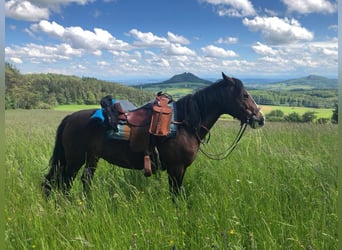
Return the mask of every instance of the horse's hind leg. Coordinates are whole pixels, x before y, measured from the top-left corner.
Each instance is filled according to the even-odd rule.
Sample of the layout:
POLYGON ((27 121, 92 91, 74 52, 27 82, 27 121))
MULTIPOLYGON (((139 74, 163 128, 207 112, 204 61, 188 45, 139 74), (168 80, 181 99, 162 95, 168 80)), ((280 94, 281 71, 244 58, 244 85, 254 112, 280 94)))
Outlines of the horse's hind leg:
POLYGON ((90 193, 90 189, 95 171, 96 171, 96 167, 99 159, 98 158, 98 157, 87 155, 86 164, 81 178, 83 185, 83 190, 85 194, 89 194, 90 193))
POLYGON ((72 185, 72 183, 79 170, 84 163, 84 158, 83 160, 73 161, 67 161, 67 163, 59 163, 55 165, 51 166, 50 170, 49 171, 45 177, 45 179, 42 185, 43 190, 47 198, 49 196, 52 188, 56 188, 63 191, 63 193, 67 194, 70 189, 72 185))
POLYGON ((51 166, 49 171, 45 176, 44 180, 42 184, 42 189, 46 197, 50 197, 49 196, 53 187, 59 187, 61 182, 60 179, 60 171, 61 167, 59 163, 58 165, 54 166, 51 166))
POLYGON ((84 164, 84 160, 82 161, 78 161, 70 162, 64 170, 62 176, 62 188, 63 192, 68 193, 72 186, 74 180, 79 170, 82 166, 84 164))

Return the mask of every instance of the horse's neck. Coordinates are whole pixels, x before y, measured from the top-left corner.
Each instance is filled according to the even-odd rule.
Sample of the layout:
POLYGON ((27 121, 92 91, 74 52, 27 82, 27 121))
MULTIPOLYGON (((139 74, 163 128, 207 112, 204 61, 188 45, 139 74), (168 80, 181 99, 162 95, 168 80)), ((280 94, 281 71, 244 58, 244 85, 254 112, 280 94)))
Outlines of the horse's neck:
POLYGON ((213 105, 211 106, 213 107, 206 109, 208 111, 204 113, 201 113, 201 122, 200 126, 201 128, 199 132, 199 136, 202 140, 204 138, 211 128, 212 128, 219 118, 221 114, 218 109, 217 106, 213 105))

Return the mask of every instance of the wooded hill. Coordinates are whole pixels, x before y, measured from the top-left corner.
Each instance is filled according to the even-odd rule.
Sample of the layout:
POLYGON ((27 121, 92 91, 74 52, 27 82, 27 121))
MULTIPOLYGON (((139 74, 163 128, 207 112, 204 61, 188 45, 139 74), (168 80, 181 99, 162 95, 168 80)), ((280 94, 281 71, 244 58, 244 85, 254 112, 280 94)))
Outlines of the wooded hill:
POLYGON ((337 89, 338 87, 338 80, 336 79, 330 79, 325 77, 314 75, 308 75, 310 76, 299 78, 286 80, 282 81, 278 81, 273 83, 264 84, 260 84, 255 87, 260 88, 261 88, 269 90, 298 90, 319 89, 337 89))
POLYGON ((6 63, 5 68, 5 85, 6 89, 5 96, 5 109, 32 109, 36 108, 47 109, 53 108, 57 105, 74 104, 99 104, 102 97, 110 95, 117 99, 129 99, 136 105, 140 105, 153 99, 154 95, 148 92, 116 83, 108 82, 93 78, 85 77, 69 76, 57 74, 22 74, 10 64, 6 63))
MULTIPOLYGON (((75 104, 99 104, 101 98, 107 95, 111 95, 117 99, 128 99, 136 105, 140 105, 154 99, 155 94, 160 91, 169 92, 176 100, 187 94, 192 93, 213 83, 200 78, 190 73, 185 73, 173 76, 168 80, 162 82, 131 87, 116 83, 104 81, 93 78, 85 77, 69 76, 57 74, 23 74, 10 64, 6 63, 5 68, 5 84, 6 88, 5 99, 5 109, 15 109, 20 108, 25 109, 42 108, 47 109, 55 107, 56 105, 75 104)), ((258 104, 263 105, 301 106, 319 108, 335 108, 338 99, 337 86, 331 83, 330 79, 314 76, 309 76, 300 80, 296 79, 279 83, 267 84, 258 84, 259 88, 246 84, 247 88, 255 99, 258 104)))
MULTIPOLYGON (((334 108, 337 101, 338 92, 337 89, 338 84, 337 79, 329 79, 324 77, 311 75, 312 76, 271 83, 257 83, 249 82, 245 84, 246 87, 259 105, 276 105, 321 108, 334 108)), ((176 99, 177 99, 187 94, 192 93, 211 84, 212 82, 202 79, 190 73, 183 73, 172 77, 168 80, 158 83, 146 84, 135 86, 137 88, 152 92, 165 91, 171 94, 176 99)))

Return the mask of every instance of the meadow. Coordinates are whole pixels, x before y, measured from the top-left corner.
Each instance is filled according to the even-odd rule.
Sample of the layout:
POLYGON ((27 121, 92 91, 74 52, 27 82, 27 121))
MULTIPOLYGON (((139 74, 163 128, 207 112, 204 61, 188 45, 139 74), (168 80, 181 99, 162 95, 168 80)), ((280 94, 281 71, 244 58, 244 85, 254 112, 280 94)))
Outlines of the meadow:
MULTIPOLYGON (((261 106, 263 113, 267 116, 271 112, 275 110, 279 110, 283 112, 285 116, 291 113, 295 112, 299 114, 300 115, 302 115, 307 112, 314 112, 316 119, 322 118, 331 119, 333 111, 333 109, 318 108, 300 107, 277 106, 276 106, 268 105, 261 105, 261 106)), ((75 111, 83 109, 100 108, 100 105, 59 105, 54 108, 54 110, 61 111, 75 111)), ((232 120, 231 116, 227 115, 223 115, 222 118, 230 120, 232 120)))
MULTIPOLYGON (((5 168, 5 212, 6 218, 5 249, 195 249, 337 249, 337 208, 336 204, 337 192, 337 126, 332 124, 290 123, 268 123, 259 130, 248 129, 234 152, 226 159, 219 161, 210 160, 200 153, 194 163, 188 169, 184 179, 184 190, 175 204, 171 201, 168 191, 167 176, 164 171, 148 178, 144 177, 142 172, 119 168, 101 160, 95 175, 91 197, 84 198, 79 177, 75 181, 69 198, 54 192, 50 200, 46 200, 41 193, 40 185, 47 170, 54 143, 56 129, 61 119, 71 111, 31 110, 7 110, 5 114, 6 137, 5 168)), ((222 120, 212 129, 210 143, 202 148, 212 153, 219 153, 227 149, 238 131, 239 125, 237 121, 222 120)))
POLYGON ((300 115, 302 115, 307 112, 314 112, 316 119, 322 118, 331 119, 333 113, 333 109, 323 108, 319 108, 299 107, 279 106, 265 105, 261 105, 261 107, 266 116, 267 116, 267 114, 274 110, 279 110, 283 112, 285 114, 283 115, 288 115, 291 113, 295 112, 299 114, 300 115))

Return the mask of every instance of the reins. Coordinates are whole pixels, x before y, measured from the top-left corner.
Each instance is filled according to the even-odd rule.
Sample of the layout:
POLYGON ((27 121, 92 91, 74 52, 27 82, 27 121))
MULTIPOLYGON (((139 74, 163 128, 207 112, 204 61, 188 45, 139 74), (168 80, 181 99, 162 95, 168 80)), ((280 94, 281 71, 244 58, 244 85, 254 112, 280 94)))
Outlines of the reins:
MULTIPOLYGON (((228 157, 233 151, 242 137, 248 125, 249 124, 245 123, 240 126, 240 129, 235 139, 229 148, 225 151, 221 153, 217 154, 213 154, 206 152, 200 147, 199 148, 200 151, 206 156, 210 159, 215 160, 222 160, 228 157)), ((208 138, 206 141, 202 140, 200 140, 201 144, 207 144, 209 140, 208 138)), ((210 133, 208 129, 209 135, 209 139, 210 137, 210 133)))

